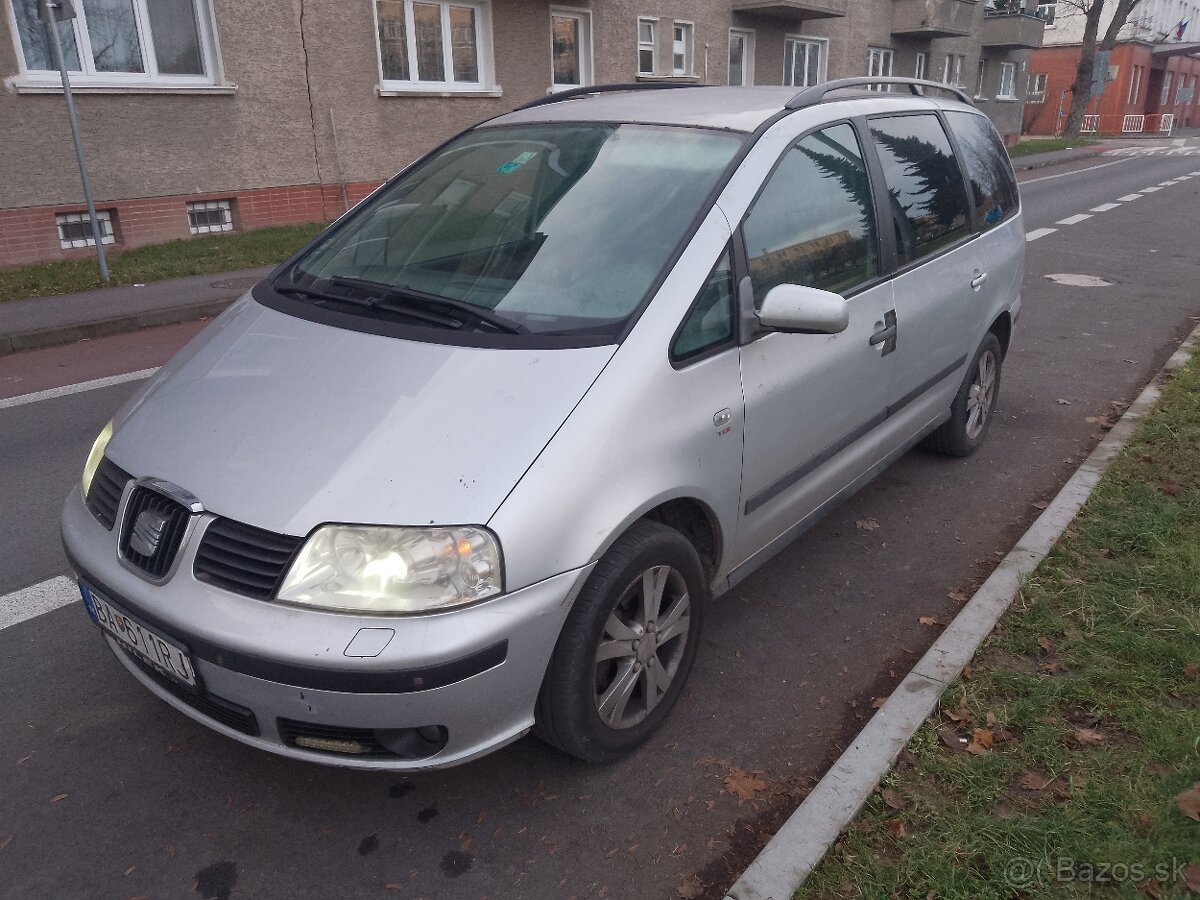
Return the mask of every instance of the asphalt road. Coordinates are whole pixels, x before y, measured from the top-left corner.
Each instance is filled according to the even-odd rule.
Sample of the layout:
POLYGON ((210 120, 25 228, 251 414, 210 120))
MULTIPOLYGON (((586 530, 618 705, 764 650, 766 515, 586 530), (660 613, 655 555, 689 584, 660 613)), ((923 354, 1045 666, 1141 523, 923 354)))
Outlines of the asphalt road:
MULTIPOLYGON (((717 897, 765 839, 935 636, 919 616, 950 620, 959 604, 950 595, 980 581, 1100 437, 1094 418, 1133 398, 1200 316, 1195 226, 1200 176, 1092 214, 1091 209, 1200 169, 1200 156, 1108 157, 1028 174, 1023 189, 1027 230, 1052 229, 1029 243, 1025 306, 1005 368, 997 417, 984 450, 965 462, 913 452, 713 608, 689 691, 655 742, 625 761, 602 767, 579 765, 528 737, 482 761, 448 772, 405 777, 342 771, 288 761, 241 746, 189 721, 142 690, 109 654, 77 602, 0 632, 0 893, 13 898, 348 898, 671 897, 683 877, 697 874, 717 897), (768 790, 740 806, 723 784, 732 767, 759 772, 768 790), (1112 282, 1108 287, 1073 288, 1047 280, 1049 274, 1088 274, 1112 282)), ((68 571, 56 537, 59 504, 78 474, 92 437, 134 386, 121 385, 0 409, 0 597, 68 571)), ((177 327, 0 359, 0 397, 157 365, 196 327, 177 327)))

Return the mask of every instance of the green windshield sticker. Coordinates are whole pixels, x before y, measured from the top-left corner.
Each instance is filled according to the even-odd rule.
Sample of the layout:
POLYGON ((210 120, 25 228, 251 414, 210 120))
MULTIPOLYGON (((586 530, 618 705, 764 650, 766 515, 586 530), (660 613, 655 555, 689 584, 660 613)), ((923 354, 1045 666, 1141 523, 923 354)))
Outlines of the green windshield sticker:
POLYGON ((508 174, 514 171, 536 157, 538 153, 528 151, 520 154, 509 162, 498 167, 496 171, 501 174, 508 174))

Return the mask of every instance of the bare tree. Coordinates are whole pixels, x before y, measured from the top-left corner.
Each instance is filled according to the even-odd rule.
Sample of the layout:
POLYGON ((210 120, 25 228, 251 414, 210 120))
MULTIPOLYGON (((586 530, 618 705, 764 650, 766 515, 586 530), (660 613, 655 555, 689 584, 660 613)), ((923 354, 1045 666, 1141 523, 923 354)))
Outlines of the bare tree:
POLYGON ((1091 86, 1094 80, 1095 58, 1097 50, 1111 50, 1116 44, 1118 36, 1134 9, 1140 4, 1141 0, 1060 0, 1064 5, 1072 7, 1084 16, 1085 25, 1080 58, 1072 88, 1072 99, 1064 133, 1068 137, 1075 137, 1079 135, 1091 96, 1091 86), (1097 41, 1100 23, 1106 9, 1114 9, 1114 13, 1101 41, 1097 41))

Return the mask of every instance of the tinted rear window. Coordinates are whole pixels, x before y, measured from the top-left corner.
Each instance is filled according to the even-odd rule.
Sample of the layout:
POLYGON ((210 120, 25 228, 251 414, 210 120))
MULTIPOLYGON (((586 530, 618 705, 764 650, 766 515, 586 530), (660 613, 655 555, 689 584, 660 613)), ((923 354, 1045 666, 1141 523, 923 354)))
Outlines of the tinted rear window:
POLYGON ((958 142, 962 161, 971 185, 976 216, 981 230, 990 229, 1016 213, 1018 206, 1018 190, 1007 153, 991 122, 981 115, 959 112, 948 112, 945 117, 958 142))
POLYGON ((883 168, 896 235, 899 263, 903 265, 944 247, 969 234, 968 206, 961 173, 947 136, 937 116, 932 114, 912 115, 875 118, 869 122, 883 168))

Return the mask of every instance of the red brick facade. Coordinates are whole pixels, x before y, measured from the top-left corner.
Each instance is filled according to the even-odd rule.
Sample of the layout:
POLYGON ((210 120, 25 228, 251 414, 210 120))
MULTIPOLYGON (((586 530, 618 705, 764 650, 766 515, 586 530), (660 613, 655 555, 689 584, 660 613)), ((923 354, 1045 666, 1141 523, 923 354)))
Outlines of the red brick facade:
MULTIPOLYGON (((1101 117, 1095 122, 1099 134, 1122 134, 1126 116, 1146 116, 1145 131, 1158 132, 1162 114, 1173 114, 1175 128, 1200 125, 1200 59, 1189 56, 1166 56, 1153 54, 1153 45, 1139 42, 1120 43, 1112 52, 1109 65, 1117 67, 1117 78, 1108 84, 1103 95, 1089 103, 1088 113, 1101 117), (1192 85, 1192 101, 1186 104, 1175 103, 1180 77, 1192 85), (1161 103, 1164 80, 1169 76, 1171 81, 1167 103, 1161 103), (1132 96, 1133 78, 1141 70, 1136 95, 1132 96)), ((1043 99, 1030 98, 1024 110, 1024 134, 1053 135, 1061 131, 1069 110, 1072 87, 1081 49, 1077 45, 1049 47, 1034 50, 1030 65, 1030 85, 1032 91, 1036 75, 1047 75, 1043 99)))
MULTIPOLYGON (((361 200, 378 186, 378 181, 340 185, 304 185, 207 194, 193 194, 99 202, 96 209, 108 211, 112 218, 115 243, 104 245, 110 253, 157 242, 191 237, 186 209, 188 203, 216 200, 229 200, 232 206, 234 231, 249 230, 266 226, 330 221, 361 200)), ((56 221, 57 214, 87 213, 83 205, 63 205, 0 210, 0 267, 57 259, 90 258, 95 249, 62 249, 56 221)))

